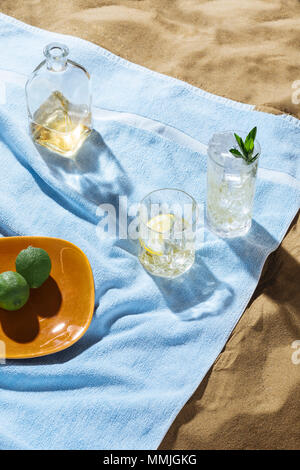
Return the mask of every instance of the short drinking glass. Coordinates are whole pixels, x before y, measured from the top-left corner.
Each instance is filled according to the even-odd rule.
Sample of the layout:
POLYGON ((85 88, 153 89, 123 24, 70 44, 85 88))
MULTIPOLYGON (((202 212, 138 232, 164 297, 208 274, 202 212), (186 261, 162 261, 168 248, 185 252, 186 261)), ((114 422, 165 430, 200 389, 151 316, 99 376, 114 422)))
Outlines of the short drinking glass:
POLYGON ((175 189, 160 189, 152 192, 141 201, 139 209, 139 234, 140 248, 139 259, 141 263, 147 271, 154 275, 167 278, 174 278, 184 273, 193 265, 195 257, 195 248, 196 226, 198 214, 198 209, 196 201, 189 195, 183 191, 175 189))

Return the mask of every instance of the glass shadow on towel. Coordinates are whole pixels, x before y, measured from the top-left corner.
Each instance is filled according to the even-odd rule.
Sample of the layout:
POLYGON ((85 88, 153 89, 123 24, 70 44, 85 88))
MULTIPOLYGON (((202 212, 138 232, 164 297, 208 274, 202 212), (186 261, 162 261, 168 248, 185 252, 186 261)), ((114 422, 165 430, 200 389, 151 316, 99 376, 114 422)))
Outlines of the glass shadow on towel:
POLYGON ((103 140, 100 134, 94 129, 73 158, 66 158, 47 149, 37 144, 35 146, 48 168, 51 176, 55 178, 78 193, 86 200, 96 205, 103 203, 118 204, 118 199, 120 195, 129 195, 132 191, 132 187, 128 177, 121 164, 103 140))
POLYGON ((264 227, 254 220, 252 222, 252 226, 249 232, 245 237, 241 237, 229 239, 224 239, 225 242, 235 254, 239 257, 245 268, 253 278, 257 279, 261 264, 265 257, 265 253, 273 251, 278 247, 278 243, 264 227))
POLYGON ((184 321, 191 321, 222 313, 226 307, 231 304, 234 296, 233 290, 227 283, 217 279, 202 260, 199 250, 196 254, 195 262, 188 272, 179 277, 172 280, 151 276, 162 294, 168 307, 184 321))
MULTIPOLYGON (((154 276, 148 273, 160 291, 169 309, 184 321, 188 321, 197 320, 206 316, 217 315, 233 302, 234 290, 225 282, 217 279, 201 258, 201 253, 198 249, 196 253, 195 262, 191 268, 184 274, 174 279, 168 279, 154 276)), ((137 244, 130 240, 118 240, 115 244, 115 249, 119 249, 136 258, 138 250, 137 244)))
MULTIPOLYGON (((253 300, 263 293, 280 305, 288 306, 297 312, 299 311, 299 294, 298 296, 300 273, 300 264, 294 256, 280 244, 276 241, 268 231, 253 219, 252 227, 247 236, 238 243, 238 240, 226 240, 229 246, 241 260, 252 277, 256 279, 260 270, 262 259, 264 262, 264 266, 258 284, 252 297, 253 300), (247 253, 255 254, 254 262, 250 264, 247 253), (266 250, 271 251, 266 260, 264 260, 266 250)), ((298 216, 296 215, 287 233, 290 232, 297 223, 298 216)))

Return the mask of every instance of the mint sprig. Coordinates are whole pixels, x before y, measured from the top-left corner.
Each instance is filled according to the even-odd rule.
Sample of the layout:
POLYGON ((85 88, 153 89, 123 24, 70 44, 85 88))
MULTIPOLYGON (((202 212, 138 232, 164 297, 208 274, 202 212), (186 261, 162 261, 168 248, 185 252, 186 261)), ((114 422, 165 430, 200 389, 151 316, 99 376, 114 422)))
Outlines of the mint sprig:
POLYGON ((259 154, 258 152, 254 157, 253 155, 254 147, 254 143, 257 131, 257 127, 254 127, 249 133, 246 138, 244 142, 241 137, 234 133, 235 138, 238 144, 240 150, 236 149, 238 148, 233 148, 229 150, 235 157, 240 158, 242 158, 247 162, 245 163, 250 164, 254 162, 257 158, 259 154))

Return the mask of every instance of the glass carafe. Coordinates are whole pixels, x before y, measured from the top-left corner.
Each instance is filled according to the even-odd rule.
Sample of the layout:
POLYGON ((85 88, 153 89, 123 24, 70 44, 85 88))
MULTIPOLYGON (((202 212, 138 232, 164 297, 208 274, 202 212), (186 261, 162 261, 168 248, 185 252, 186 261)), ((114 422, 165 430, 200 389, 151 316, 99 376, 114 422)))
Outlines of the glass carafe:
POLYGON ((51 43, 44 48, 45 60, 35 69, 27 82, 25 87, 29 120, 30 132, 34 141, 43 146, 66 157, 73 157, 77 152, 86 138, 90 134, 92 126, 90 80, 88 72, 80 65, 68 59, 69 50, 67 46, 59 43, 51 43))

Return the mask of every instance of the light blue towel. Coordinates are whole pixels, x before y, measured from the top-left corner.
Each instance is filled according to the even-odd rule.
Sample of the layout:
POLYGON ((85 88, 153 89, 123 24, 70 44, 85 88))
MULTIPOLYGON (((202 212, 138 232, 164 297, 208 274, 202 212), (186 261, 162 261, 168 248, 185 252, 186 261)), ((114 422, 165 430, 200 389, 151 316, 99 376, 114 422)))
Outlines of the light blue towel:
POLYGON ((50 356, 31 360, 11 361, 0 367, 0 449, 153 449, 157 447, 179 411, 195 390, 221 351, 256 287, 266 257, 280 243, 300 205, 300 124, 296 119, 257 112, 250 106, 217 97, 172 78, 161 75, 121 59, 95 45, 76 38, 54 34, 31 27, 0 14, 1 59, 0 64, 0 231, 2 235, 42 235, 64 238, 76 244, 87 254, 93 270, 96 292, 95 315, 88 332, 71 348, 50 356), (131 243, 125 240, 99 239, 96 227, 102 217, 97 207, 106 202, 118 204, 118 195, 128 196, 129 203, 138 202, 149 191, 164 187, 182 188, 194 196, 202 207, 205 200, 206 145, 213 132, 228 129, 249 130, 256 125, 262 150, 252 230, 245 239, 221 240, 205 230, 204 242, 198 251, 196 263, 188 275, 173 281, 150 277, 140 266, 131 243), (93 77, 94 132, 78 174, 60 157, 41 156, 28 136, 24 88, 25 79, 41 60, 43 47, 54 40, 66 43, 70 49, 72 58, 86 67, 93 77))

